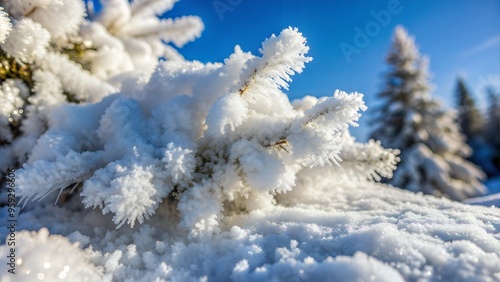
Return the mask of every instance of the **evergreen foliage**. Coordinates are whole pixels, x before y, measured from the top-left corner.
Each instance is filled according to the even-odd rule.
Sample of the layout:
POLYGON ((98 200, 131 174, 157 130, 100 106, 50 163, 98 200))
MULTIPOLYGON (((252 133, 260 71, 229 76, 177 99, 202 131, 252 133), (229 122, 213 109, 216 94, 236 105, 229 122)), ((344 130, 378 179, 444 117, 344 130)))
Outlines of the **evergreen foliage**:
POLYGON ((457 119, 461 129, 461 131, 465 136, 468 143, 470 143, 474 139, 479 137, 481 133, 483 126, 483 119, 481 114, 477 107, 473 97, 465 83, 464 78, 460 77, 457 81, 456 92, 456 103, 458 111, 458 115, 457 119))
POLYGON ((386 76, 386 85, 379 95, 384 102, 382 106, 378 108, 373 122, 374 128, 371 135, 373 139, 381 140, 383 146, 402 150, 401 163, 390 183, 398 187, 440 196, 445 196, 456 200, 460 200, 483 193, 485 189, 480 180, 484 178, 484 173, 478 168, 464 159, 471 153, 460 132, 453 112, 443 109, 439 102, 432 98, 429 93, 431 88, 427 69, 428 60, 420 55, 412 37, 409 36, 403 27, 398 26, 395 31, 392 45, 386 60, 390 67, 389 71, 386 76))
POLYGON ((487 89, 489 101, 489 105, 488 109, 486 126, 484 131, 484 135, 488 143, 492 147, 491 159, 493 164, 496 168, 497 174, 500 174, 500 92, 496 91, 493 87, 487 89))

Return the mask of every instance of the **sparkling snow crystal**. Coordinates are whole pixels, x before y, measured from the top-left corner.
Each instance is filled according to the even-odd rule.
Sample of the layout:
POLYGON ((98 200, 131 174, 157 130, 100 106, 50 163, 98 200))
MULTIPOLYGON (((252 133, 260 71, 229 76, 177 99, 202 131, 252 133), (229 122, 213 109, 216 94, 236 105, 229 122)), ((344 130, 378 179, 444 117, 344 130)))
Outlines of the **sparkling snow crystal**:
MULTIPOLYGON (((102 274, 91 262, 87 254, 78 247, 80 243, 70 243, 67 238, 57 235, 49 235, 48 229, 44 228, 37 232, 22 231, 16 234, 16 245, 20 246, 17 250, 15 263, 15 274, 7 273, 5 265, 12 262, 6 256, 2 255, 0 262, 3 268, 0 272, 1 280, 6 282, 11 281, 57 281, 61 280, 74 281, 100 281, 102 278, 102 274)), ((7 253, 10 247, 4 245, 0 247, 0 253, 7 253)))

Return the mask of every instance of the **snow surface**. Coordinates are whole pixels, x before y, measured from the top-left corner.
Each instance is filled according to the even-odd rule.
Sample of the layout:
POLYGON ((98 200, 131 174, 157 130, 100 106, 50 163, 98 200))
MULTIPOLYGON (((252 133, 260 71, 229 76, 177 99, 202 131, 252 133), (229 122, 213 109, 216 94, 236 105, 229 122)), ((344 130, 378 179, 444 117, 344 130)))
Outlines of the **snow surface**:
POLYGON ((495 193, 497 194, 487 195, 487 196, 471 198, 464 201, 465 203, 470 204, 487 206, 491 206, 500 207, 500 193, 495 193))
MULTIPOLYGON (((37 230, 46 226, 52 234, 59 234, 69 238, 64 240, 58 235, 47 236, 44 230, 29 235, 28 231, 17 232, 18 238, 32 237, 31 244, 20 244, 17 253, 19 258, 15 277, 2 267, 0 271, 1 281, 32 281, 41 272, 47 277, 60 274, 66 266, 71 267, 67 275, 73 275, 73 269, 86 275, 79 276, 82 281, 86 277, 94 281, 97 270, 102 281, 219 281, 478 281, 500 281, 500 209, 467 205, 431 196, 425 196, 378 184, 362 182, 364 186, 354 183, 342 186, 326 182, 323 188, 306 186, 279 197, 277 205, 225 217, 220 225, 222 231, 211 238, 188 239, 188 232, 179 228, 177 210, 166 200, 154 215, 144 223, 133 228, 126 226, 116 229, 111 215, 104 215, 98 210, 84 210, 78 214, 57 206, 35 207, 18 217, 19 229, 37 230), (46 251, 51 248, 59 250, 50 254, 51 268, 40 267, 49 259, 46 251), (69 246, 68 241, 79 242, 83 252, 69 246), (45 242, 42 249, 32 240, 45 242), (83 266, 81 260, 88 261, 83 266)), ((0 264, 4 267, 8 248, 4 244, 0 249, 0 264)), ((82 201, 76 196, 66 207, 73 209, 82 201)), ((5 223, 5 212, 1 212, 1 220, 5 223)), ((1 236, 6 237, 6 229, 1 229, 1 236)))
POLYGON ((491 206, 500 207, 500 177, 493 177, 488 180, 485 184, 488 190, 488 194, 484 196, 480 197, 471 198, 464 201, 465 203, 470 204, 476 205, 491 206))

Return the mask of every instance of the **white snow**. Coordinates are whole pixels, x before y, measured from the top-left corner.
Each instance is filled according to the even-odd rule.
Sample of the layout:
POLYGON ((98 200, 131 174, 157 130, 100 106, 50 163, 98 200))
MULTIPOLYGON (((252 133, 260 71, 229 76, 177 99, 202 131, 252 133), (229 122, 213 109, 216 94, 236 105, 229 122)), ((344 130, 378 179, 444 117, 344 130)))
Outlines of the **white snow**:
POLYGON ((471 198, 464 201, 466 203, 476 205, 490 206, 494 206, 500 208, 500 178, 499 176, 488 179, 488 180, 485 184, 488 190, 487 194, 484 196, 471 198))
POLYGON ((12 25, 9 18, 7 13, 5 13, 3 7, 0 7, 0 43, 4 43, 5 40, 10 32, 12 28, 12 25))
POLYGON ((4 43, 0 44, 0 47, 11 56, 21 62, 32 63, 36 58, 41 58, 46 54, 50 39, 50 33, 38 23, 28 18, 25 18, 14 23, 12 30, 4 43), (26 36, 28 34, 31 36, 26 36))
MULTIPOLYGON (((181 47, 199 37, 204 28, 204 24, 200 18, 196 16, 185 16, 174 19, 157 17, 171 9, 176 1, 170 0, 137 0, 129 2, 128 0, 114 0, 106 2, 95 18, 95 22, 92 22, 92 26, 101 26, 106 28, 98 28, 100 38, 106 37, 113 40, 117 39, 121 41, 122 47, 126 52, 125 56, 128 55, 136 68, 151 74, 160 57, 164 57, 168 59, 182 60, 182 56, 173 48, 165 43, 172 43, 177 47, 181 47)), ((97 50, 100 58, 105 58, 106 49, 97 50)), ((97 35, 87 34, 91 37, 95 37, 97 35)))
MULTIPOLYGON (((498 208, 471 206, 429 196, 424 196, 377 184, 364 184, 340 185, 326 181, 321 187, 304 187, 294 195, 295 191, 280 198, 278 205, 257 209, 249 213, 235 214, 225 217, 220 224, 221 232, 209 238, 188 239, 188 232, 177 226, 177 212, 169 201, 164 201, 156 214, 139 226, 116 229, 110 217, 102 215, 99 211, 85 210, 78 212, 55 206, 36 207, 18 216, 19 229, 36 230, 45 226, 54 234, 60 234, 81 243, 82 252, 66 247, 68 240, 52 235, 44 241, 44 248, 63 250, 50 254, 51 262, 61 258, 79 260, 78 267, 87 271, 98 269, 103 281, 190 281, 205 279, 209 281, 319 281, 490 281, 500 280, 500 213, 498 208)), ((17 269, 39 269, 45 260, 30 259, 32 255, 47 255, 34 244, 20 244, 17 255, 23 262, 17 269)), ((56 267, 42 270, 46 276, 59 274, 60 270, 56 267)), ((15 276, 16 281, 32 281, 31 276, 20 273, 15 276)), ((7 246, 3 245, 0 249, 1 258, 5 261, 7 246)), ((0 276, 3 282, 10 274, 2 268, 0 276)), ((76 196, 67 207, 77 204, 81 200, 76 196)), ((25 238, 27 230, 18 233, 19 238, 25 238)), ((5 237, 6 229, 1 229, 1 236, 5 237)))
MULTIPOLYGON (((44 227, 37 232, 32 232, 24 231, 17 234, 15 240, 16 246, 23 246, 19 248, 16 248, 15 273, 7 273, 6 267, 11 261, 6 255, 0 258, 0 262, 2 265, 2 274, 1 281, 7 282, 14 281, 92 281, 97 281, 102 277, 96 267, 89 263, 88 255, 78 247, 79 243, 70 243, 67 238, 57 235, 49 235, 49 231, 44 227)), ((4 245, 0 247, 0 252, 11 254, 8 250, 8 246, 4 245)))
POLYGON ((500 193, 496 193, 496 194, 487 195, 487 196, 471 198, 464 201, 464 203, 470 204, 477 205, 489 206, 500 207, 500 193))
POLYGON ((2 5, 15 17, 19 18, 24 16, 29 18, 45 27, 52 35, 54 39, 67 39, 66 37, 75 33, 83 20, 85 13, 83 1, 75 0, 54 0, 50 1, 46 0, 33 0, 29 1, 19 0, 12 0, 10 1, 3 1, 2 5))
POLYGON ((54 40, 67 40, 69 35, 74 35, 78 30, 79 26, 84 19, 85 11, 83 1, 77 0, 54 0, 50 1, 44 0, 33 0, 29 1, 21 0, 12 0, 10 1, 3 1, 6 8, 12 15, 19 18, 23 16, 41 24, 46 29, 50 32, 54 40))

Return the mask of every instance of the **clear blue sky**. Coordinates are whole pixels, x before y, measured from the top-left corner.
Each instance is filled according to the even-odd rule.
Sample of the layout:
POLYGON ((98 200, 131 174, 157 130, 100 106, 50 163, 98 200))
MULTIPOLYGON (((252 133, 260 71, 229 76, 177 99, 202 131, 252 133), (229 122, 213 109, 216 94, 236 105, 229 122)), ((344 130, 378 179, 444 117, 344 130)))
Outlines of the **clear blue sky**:
MULTIPOLYGON (((307 64, 304 73, 294 76, 288 95, 292 99, 307 95, 322 96, 331 95, 335 89, 365 93, 366 104, 370 107, 376 103, 376 93, 381 89, 383 73, 386 68, 384 59, 389 47, 395 25, 401 24, 415 37, 421 52, 430 58, 430 69, 434 88, 433 95, 443 101, 448 108, 453 106, 453 92, 457 76, 464 75, 470 87, 481 101, 484 96, 482 88, 488 83, 500 84, 500 0, 402 0, 398 1, 348 0, 333 1, 289 0, 182 0, 165 16, 172 17, 190 14, 201 16, 206 26, 201 38, 185 46, 180 52, 188 59, 205 62, 221 61, 233 52, 234 45, 238 44, 245 50, 257 54, 262 41, 273 33, 277 33, 289 26, 298 27, 307 39, 313 61, 307 64), (370 42, 347 60, 340 46, 344 42, 355 47, 356 26, 365 31, 367 24, 371 29, 370 42), (377 30, 371 21, 375 21, 372 11, 389 10, 387 5, 393 5, 391 19, 377 30)), ((362 139, 366 135, 363 126, 367 119, 366 113, 361 128, 353 132, 362 139)))

